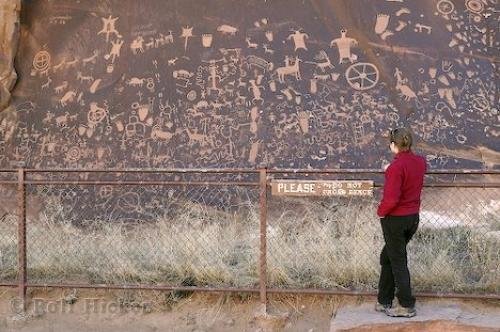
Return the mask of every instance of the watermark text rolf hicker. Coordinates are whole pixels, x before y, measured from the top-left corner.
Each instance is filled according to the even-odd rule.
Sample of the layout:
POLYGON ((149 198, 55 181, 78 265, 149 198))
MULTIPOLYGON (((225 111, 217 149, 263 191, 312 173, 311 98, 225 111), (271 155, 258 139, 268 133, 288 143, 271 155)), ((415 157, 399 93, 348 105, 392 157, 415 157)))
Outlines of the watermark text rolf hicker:
MULTIPOLYGON (((27 311, 37 315, 41 315, 49 313, 56 314, 70 314, 74 313, 93 314, 123 314, 127 313, 138 314, 151 312, 151 302, 135 302, 126 304, 121 301, 112 300, 101 298, 81 298, 74 303, 70 303, 64 298, 58 299, 36 298, 31 298, 31 304, 28 306, 27 311)), ((13 298, 10 303, 13 313, 18 313, 22 311, 21 301, 17 298, 13 298)))

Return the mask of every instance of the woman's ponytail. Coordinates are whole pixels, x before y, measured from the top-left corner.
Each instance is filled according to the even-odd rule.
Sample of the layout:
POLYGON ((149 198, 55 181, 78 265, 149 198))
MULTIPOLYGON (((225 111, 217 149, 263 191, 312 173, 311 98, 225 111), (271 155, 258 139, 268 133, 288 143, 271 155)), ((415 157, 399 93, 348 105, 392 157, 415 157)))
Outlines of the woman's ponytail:
POLYGON ((412 145, 412 135, 410 130, 406 128, 397 128, 390 131, 390 139, 392 143, 393 141, 400 151, 405 151, 410 149, 412 145))

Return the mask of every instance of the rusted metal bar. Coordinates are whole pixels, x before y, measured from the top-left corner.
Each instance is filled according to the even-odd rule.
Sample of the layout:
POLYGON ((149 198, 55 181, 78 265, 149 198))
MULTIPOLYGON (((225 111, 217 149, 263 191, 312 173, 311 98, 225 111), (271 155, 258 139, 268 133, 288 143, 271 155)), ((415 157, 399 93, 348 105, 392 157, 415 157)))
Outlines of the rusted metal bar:
MULTIPOLYGON (((151 285, 117 285, 97 284, 59 283, 35 283, 25 285, 31 288, 70 288, 93 289, 126 289, 149 290, 191 291, 237 293, 237 292, 248 293, 260 293, 260 288, 214 287, 180 286, 162 285, 163 284, 151 285)), ((359 291, 343 290, 321 289, 305 289, 283 288, 267 288, 266 292, 270 294, 295 294, 318 295, 323 295, 327 296, 332 295, 355 296, 368 296, 372 297, 377 295, 376 291, 359 291)), ((500 300, 500 295, 496 294, 471 294, 418 292, 413 295, 423 298, 446 298, 465 299, 500 300)), ((17 284, 0 284, 0 286, 15 287, 17 284)))
POLYGON ((258 186, 260 182, 200 182, 178 181, 119 181, 121 180, 113 181, 81 181, 49 180, 46 181, 42 180, 28 180, 24 183, 35 185, 102 185, 139 185, 137 186, 146 185, 188 185, 211 186, 258 186))
MULTIPOLYGON (((223 182, 218 182, 208 181, 204 182, 174 181, 123 181, 119 180, 113 181, 108 180, 84 181, 54 180, 25 180, 24 184, 41 185, 118 185, 140 185, 183 185, 206 186, 256 186, 260 185, 260 182, 239 182, 235 181, 223 182)), ((447 182, 445 183, 424 183, 424 187, 462 188, 500 188, 500 182, 496 183, 478 183, 456 182, 447 182)), ((17 184, 19 181, 0 181, 0 184, 17 184)), ((383 187, 383 183, 373 183, 375 188, 383 187)))
POLYGON ((266 169, 261 169, 259 173, 260 181, 260 191, 259 195, 260 211, 260 243, 259 276, 260 296, 260 301, 265 307, 267 304, 267 237, 267 174, 266 169))
POLYGON ((457 183, 452 182, 448 183, 428 183, 424 184, 424 187, 434 187, 453 188, 500 188, 500 182, 498 183, 457 183))
POLYGON ((94 284, 61 283, 36 283, 32 284, 28 284, 28 287, 37 288, 66 288, 99 289, 126 289, 149 290, 161 290, 184 291, 192 291, 215 292, 244 292, 257 293, 261 290, 257 288, 248 288, 226 287, 211 287, 189 286, 178 286, 157 284, 155 285, 144 285, 138 284, 126 285, 128 284, 120 285, 94 284))
POLYGON ((24 181, 25 173, 23 169, 19 169, 18 172, 18 284, 19 290, 18 294, 21 306, 20 309, 24 312, 26 309, 26 290, 27 276, 26 272, 27 268, 26 255, 26 200, 25 185, 24 181))
POLYGON ((27 169, 24 171, 31 173, 99 173, 253 173, 257 174, 259 171, 258 169, 224 168, 217 169, 217 168, 184 169, 175 169, 177 168, 169 169, 139 169, 127 168, 125 169, 27 169))
POLYGON ((18 283, 0 283, 0 287, 18 287, 18 283))
POLYGON ((380 169, 269 169, 268 172, 270 174, 287 174, 285 173, 292 174, 290 173, 297 174, 315 174, 319 173, 326 174, 359 174, 376 173, 374 174, 380 173, 384 173, 384 171, 380 169))
POLYGON ((444 169, 437 169, 435 170, 430 170, 425 174, 477 174, 481 175, 483 174, 494 175, 498 175, 500 174, 500 170, 484 170, 464 169, 448 169, 450 170, 444 169))
MULTIPOLYGON (((130 168, 126 169, 25 169, 25 172, 32 173, 117 173, 258 173, 259 169, 238 168, 230 169, 232 168, 188 169, 137 169, 130 168)), ((323 173, 344 174, 371 173, 378 174, 385 172, 381 169, 268 169, 267 173, 323 173)), ((433 169, 435 170, 430 170, 425 174, 483 174, 496 175, 500 174, 500 170, 463 169, 433 169)), ((0 172, 16 172, 16 169, 0 169, 0 172)))
MULTIPOLYGON (((286 173, 309 174, 317 173, 332 174, 368 174, 366 173, 381 174, 385 172, 381 169, 268 169, 268 173, 280 173, 278 174, 286 173)), ((452 169, 448 170, 444 169, 428 170, 426 174, 487 174, 491 174, 495 175, 500 174, 500 170, 480 170, 452 169)))
MULTIPOLYGON (((269 293, 288 294, 297 294, 320 295, 336 295, 359 296, 377 296, 377 291, 358 291, 344 290, 322 289, 305 289, 283 288, 268 288, 267 291, 269 293)), ((500 300, 500 294, 467 294, 449 293, 445 293, 419 292, 413 294, 417 297, 442 298, 449 298, 472 299, 481 299, 500 300)))
MULTIPOLYGON (((500 188, 500 182, 498 183, 455 183, 452 182, 448 183, 424 183, 424 187, 427 188, 500 188)), ((374 187, 376 188, 380 188, 384 187, 382 183, 374 183, 374 187)))

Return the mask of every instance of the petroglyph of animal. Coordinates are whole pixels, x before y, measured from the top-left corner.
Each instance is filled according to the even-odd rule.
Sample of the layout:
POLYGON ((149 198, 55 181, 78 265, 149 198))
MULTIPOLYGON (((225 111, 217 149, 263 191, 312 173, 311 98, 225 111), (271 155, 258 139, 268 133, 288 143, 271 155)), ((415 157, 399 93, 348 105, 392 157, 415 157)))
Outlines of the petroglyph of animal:
POLYGON ((255 49, 259 46, 257 45, 259 44, 251 42, 249 37, 248 37, 244 40, 246 40, 248 47, 248 48, 255 49))
POLYGON ((324 73, 326 70, 327 69, 333 69, 334 66, 332 64, 327 54, 324 50, 321 50, 319 53, 318 59, 324 61, 315 63, 318 68, 321 69, 324 73))
POLYGON ((130 46, 131 49, 134 54, 143 53, 144 51, 143 45, 144 41, 143 37, 141 36, 140 36, 133 40, 130 46))
POLYGON ((154 47, 155 43, 155 40, 152 38, 151 37, 149 42, 145 44, 146 50, 148 50, 154 47))
POLYGON ((176 78, 190 78, 195 74, 186 70, 180 69, 181 70, 177 70, 173 71, 173 77, 176 78))
POLYGON ((151 138, 155 140, 164 140, 168 141, 176 134, 174 133, 173 133, 161 130, 159 126, 155 125, 152 129, 151 134, 151 138))
POLYGON ((127 85, 134 87, 142 87, 145 81, 145 78, 141 78, 133 77, 127 81, 127 85))
POLYGON ((57 93, 61 93, 68 87, 68 83, 69 82, 65 81, 60 85, 55 87, 54 90, 57 93))
POLYGON ((190 130, 186 128, 186 132, 191 142, 197 142, 201 144, 203 146, 207 144, 208 142, 208 136, 203 134, 199 134, 195 131, 196 132, 191 132, 190 130))
POLYGON ((74 101, 75 98, 77 94, 75 91, 71 90, 67 92, 66 93, 60 100, 60 105, 64 107, 69 103, 74 101))
POLYGON ((45 89, 49 87, 52 81, 49 76, 47 79, 47 82, 41 85, 42 89, 45 89))
POLYGON ((278 78, 281 83, 284 83, 284 77, 288 75, 292 75, 295 76, 296 80, 300 80, 301 78, 299 63, 302 61, 298 58, 297 57, 293 65, 289 65, 282 67, 280 67, 276 69, 276 73, 278 74, 278 78))
POLYGON ((396 84, 396 89, 400 91, 400 93, 403 97, 405 101, 409 101, 410 99, 417 98, 417 97, 414 91, 406 84, 404 84, 404 81, 402 81, 398 80, 396 84))
POLYGON ((239 30, 235 27, 228 25, 223 24, 225 25, 220 25, 217 29, 217 31, 223 33, 221 34, 226 34, 235 35, 238 31, 239 30))
POLYGON ((178 57, 174 57, 176 58, 169 59, 167 62, 168 66, 170 66, 175 65, 178 60, 178 57))
POLYGON ((98 50, 94 50, 93 53, 93 55, 87 58, 82 59, 82 62, 84 66, 89 63, 95 64, 96 62, 96 60, 99 54, 99 52, 98 50))
POLYGON ((274 54, 275 51, 271 49, 270 49, 268 44, 264 44, 263 47, 263 48, 265 52, 265 53, 274 54))
POLYGON ((71 67, 75 67, 76 65, 79 61, 78 57, 77 59, 76 57, 73 61, 67 62, 66 61, 66 66, 67 68, 71 67))
POLYGON ((226 106, 230 106, 232 105, 231 102, 223 102, 225 103, 217 102, 210 102, 210 106, 212 106, 215 110, 219 110, 226 106))
POLYGON ((54 72, 60 69, 66 65, 66 60, 64 59, 58 64, 53 66, 52 68, 54 72))
POLYGON ((157 48, 161 46, 163 46, 167 44, 172 43, 174 42, 172 32, 170 30, 168 35, 161 34, 160 32, 160 36, 159 38, 155 38, 155 47, 157 48))
POLYGON ((83 76, 83 75, 79 70, 77 73, 77 79, 81 82, 83 83, 85 80, 85 82, 89 82, 93 81, 93 77, 91 76, 83 76))
POLYGON ((322 81, 325 81, 331 78, 331 75, 329 74, 325 74, 321 75, 317 74, 314 74, 313 77, 314 79, 322 81))
POLYGON ((56 124, 57 126, 62 127, 66 127, 69 117, 69 113, 67 112, 64 113, 66 114, 57 117, 55 118, 56 124))

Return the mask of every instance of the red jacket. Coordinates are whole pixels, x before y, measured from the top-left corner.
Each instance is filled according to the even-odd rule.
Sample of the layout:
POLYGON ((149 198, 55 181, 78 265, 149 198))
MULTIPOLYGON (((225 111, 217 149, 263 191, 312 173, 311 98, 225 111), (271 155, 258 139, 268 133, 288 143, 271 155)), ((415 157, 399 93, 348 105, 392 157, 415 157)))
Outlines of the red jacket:
POLYGON ((394 159, 385 172, 385 180, 383 192, 383 197, 378 207, 377 213, 379 217, 384 217, 388 215, 397 216, 404 216, 419 213, 421 199, 420 198, 423 185, 424 175, 427 169, 426 162, 424 158, 409 151, 403 151, 395 155, 394 159))

